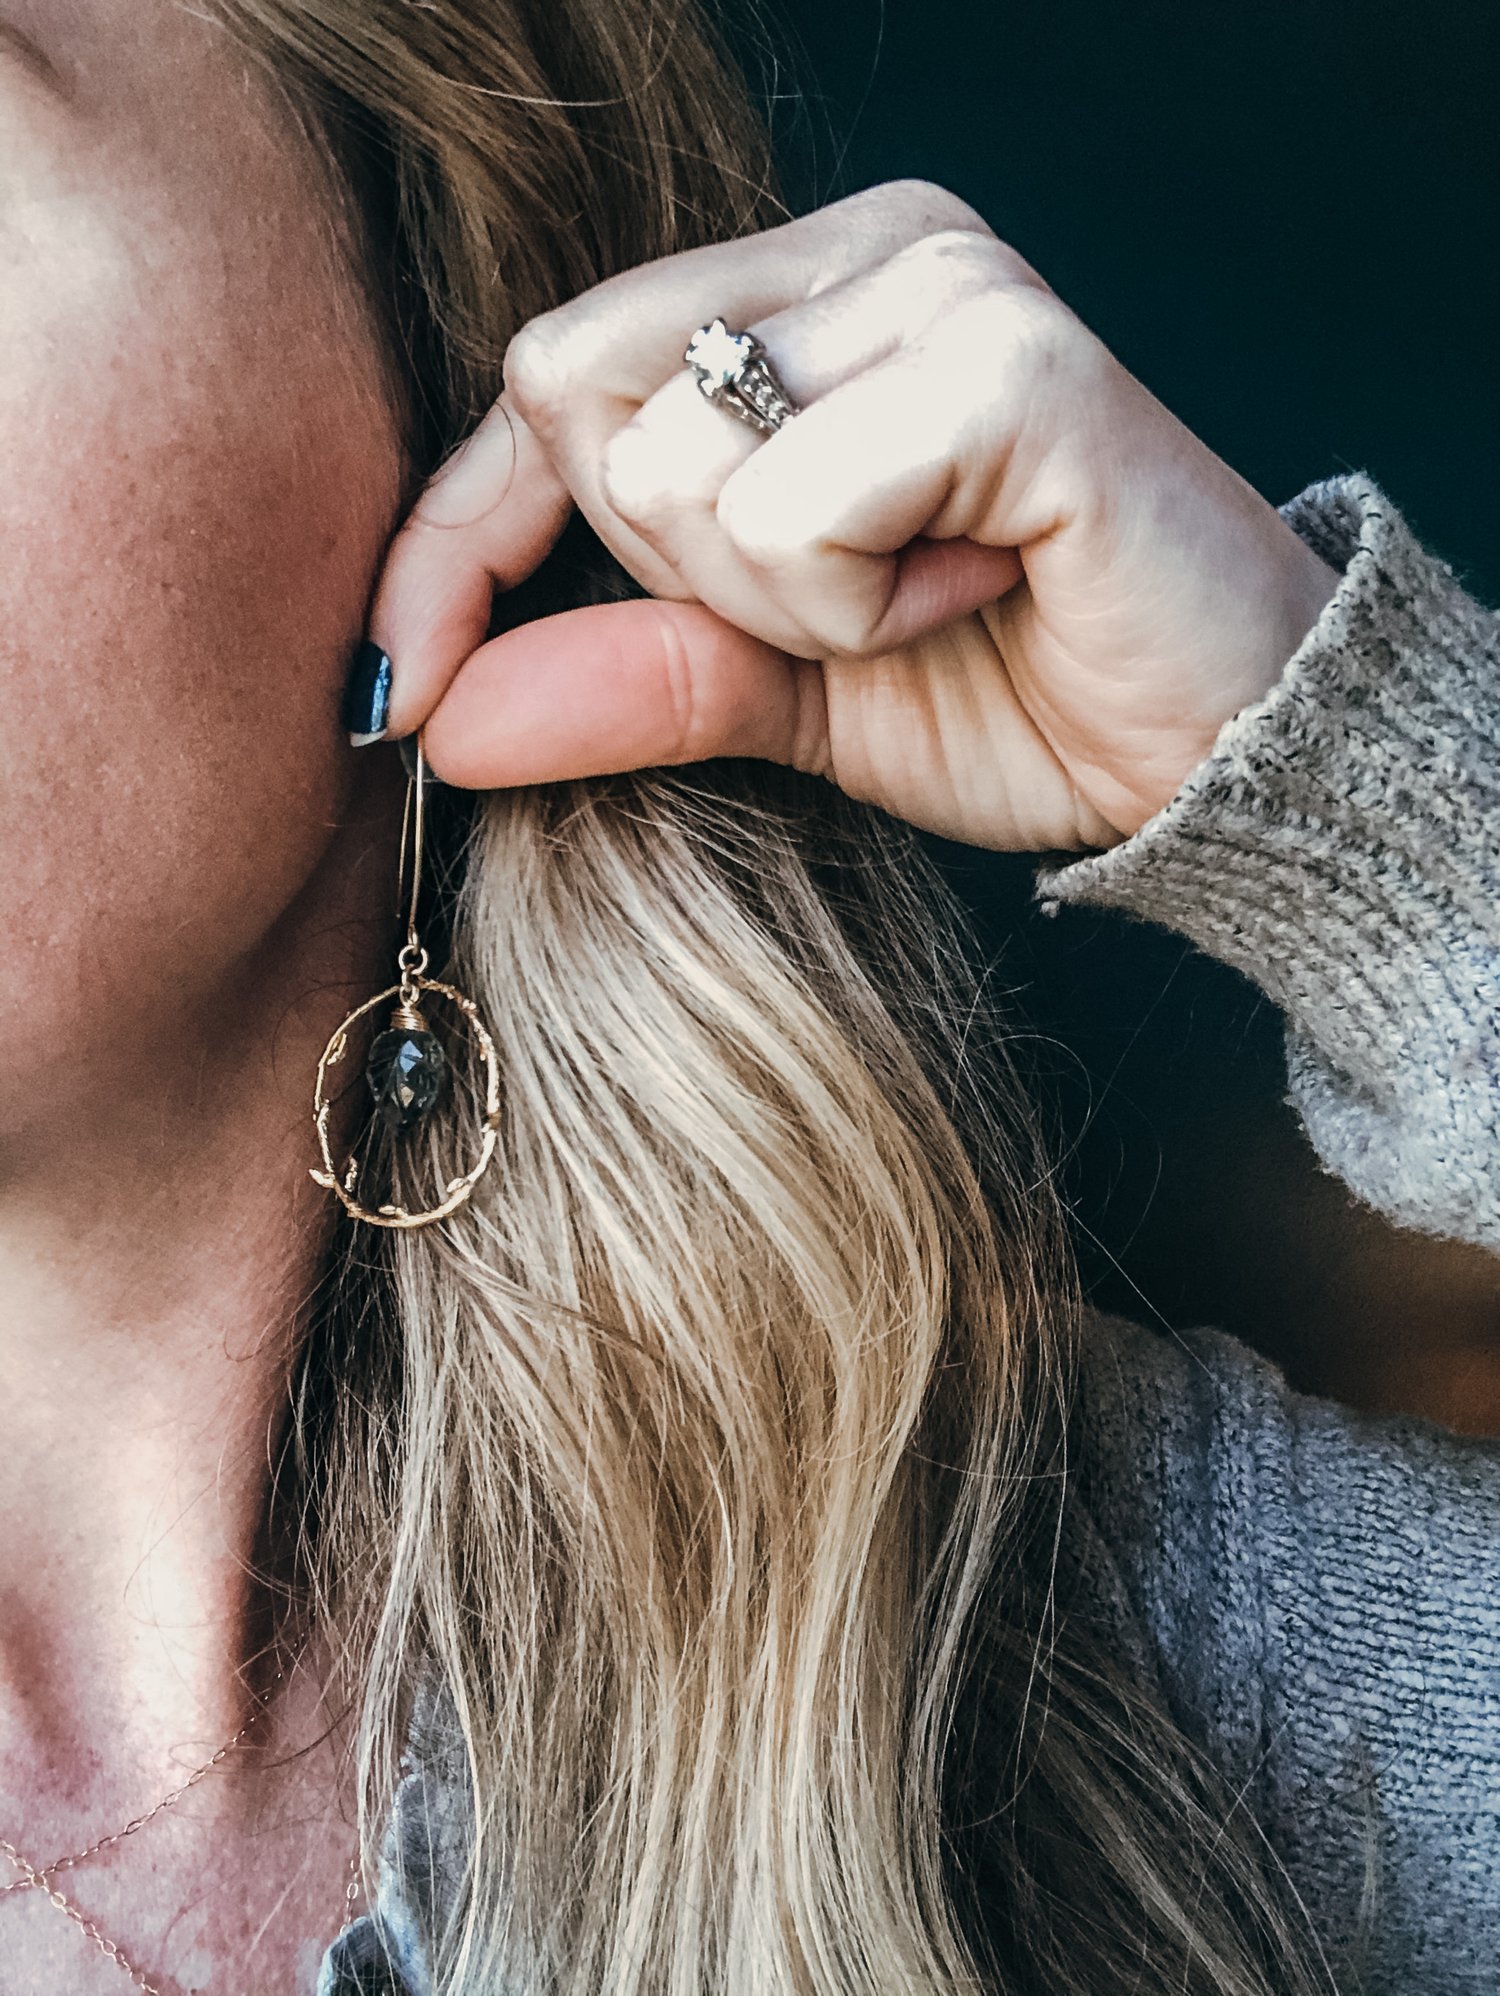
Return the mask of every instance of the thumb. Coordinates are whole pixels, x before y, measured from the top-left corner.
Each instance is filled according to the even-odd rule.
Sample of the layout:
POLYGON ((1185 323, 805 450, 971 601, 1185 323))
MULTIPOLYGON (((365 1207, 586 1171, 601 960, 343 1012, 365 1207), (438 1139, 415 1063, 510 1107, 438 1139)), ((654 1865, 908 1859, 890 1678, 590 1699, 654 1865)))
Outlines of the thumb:
POLYGON ((422 741, 435 774, 449 783, 474 788, 508 787, 698 761, 721 755, 762 758, 821 773, 828 763, 827 709, 821 666, 777 651, 695 604, 639 599, 579 609, 525 624, 483 645, 468 658, 427 720, 422 741))

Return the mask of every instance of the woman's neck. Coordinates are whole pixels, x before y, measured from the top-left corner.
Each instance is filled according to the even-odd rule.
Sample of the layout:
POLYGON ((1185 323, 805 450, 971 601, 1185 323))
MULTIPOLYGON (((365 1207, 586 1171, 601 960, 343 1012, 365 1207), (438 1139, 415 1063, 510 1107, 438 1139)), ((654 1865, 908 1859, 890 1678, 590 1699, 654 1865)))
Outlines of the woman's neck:
POLYGON ((385 926, 366 912, 384 902, 384 840, 348 834, 262 952, 107 1058, 79 1063, 85 1082, 59 1082, 46 1117, 28 1116, 0 1146, 0 1798, 6 1822, 31 1797, 29 1834, 46 1844, 113 1813, 126 1817, 237 1729, 248 1712, 241 1666, 264 1646, 272 1616, 262 1559, 272 1465, 285 1426, 290 1368, 327 1253, 331 1215, 311 1179, 310 1084, 324 1040, 345 1009, 378 978, 385 926))
POLYGON ((55 1739, 81 1709, 96 1713, 122 1739, 141 1725, 150 1735, 197 1712, 206 1734, 233 1720, 233 1670, 263 1634, 266 1598, 250 1571, 263 1531, 271 1461, 285 1411, 287 1375, 297 1327, 321 1257, 320 1228, 307 1212, 294 1232, 287 1215, 307 1202, 286 1163, 292 1132, 256 1116, 222 1121, 181 1159, 188 1182, 120 1163, 114 1174, 122 1196, 91 1195, 39 1209, 34 1196, 0 1201, 0 1344, 8 1386, 0 1424, 0 1692, 24 1693, 29 1726, 55 1739))

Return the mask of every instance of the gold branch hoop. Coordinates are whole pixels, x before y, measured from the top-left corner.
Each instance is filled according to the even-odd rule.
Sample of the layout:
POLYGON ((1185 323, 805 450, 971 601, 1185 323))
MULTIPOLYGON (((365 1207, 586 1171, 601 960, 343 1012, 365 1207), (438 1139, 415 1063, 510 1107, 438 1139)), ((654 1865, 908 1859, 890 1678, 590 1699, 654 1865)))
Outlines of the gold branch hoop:
POLYGON ((331 1036, 319 1064, 314 1097, 315 1126, 324 1167, 309 1173, 315 1182, 334 1193, 353 1218, 372 1226, 399 1230, 416 1229, 448 1217, 464 1205, 495 1154, 500 1113, 499 1070, 496 1048, 473 1000, 450 985, 410 971, 401 982, 375 995, 349 1014, 331 1036), (395 997, 408 1006, 421 991, 446 999, 464 1019, 486 1070, 480 1153, 468 1171, 447 1181, 443 1201, 430 1209, 414 1212, 394 1203, 370 1210, 357 1197, 359 1163, 352 1155, 341 1173, 333 1157, 329 1129, 332 1105, 326 1092, 327 1073, 347 1058, 350 1032, 362 1018, 395 997))

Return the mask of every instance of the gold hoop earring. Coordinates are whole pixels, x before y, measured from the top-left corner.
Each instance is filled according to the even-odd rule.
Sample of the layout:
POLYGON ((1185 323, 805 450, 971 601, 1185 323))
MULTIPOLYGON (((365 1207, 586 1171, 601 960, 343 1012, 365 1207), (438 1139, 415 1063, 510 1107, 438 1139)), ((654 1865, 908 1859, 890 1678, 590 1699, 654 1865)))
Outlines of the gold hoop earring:
POLYGON ((494 1043, 473 1000, 453 986, 427 976, 429 957, 419 938, 418 920, 425 838, 426 758, 419 734, 405 801, 398 872, 398 904, 406 914, 406 939, 395 959, 399 980, 353 1010, 330 1037, 318 1067, 313 1106, 315 1128, 323 1165, 310 1171, 314 1181, 335 1194, 352 1218, 378 1228, 404 1230, 421 1228, 448 1217, 465 1204, 495 1155, 500 1112, 498 1060, 494 1043), (459 1016, 484 1072, 478 1155, 468 1170, 445 1181, 439 1201, 416 1212, 394 1202, 370 1208, 359 1198, 360 1162, 352 1153, 341 1171, 333 1158, 329 1124, 334 1105, 327 1088, 329 1073, 349 1056, 351 1030, 390 999, 396 1001, 386 1028, 375 1036, 366 1055, 365 1074, 377 1117, 394 1137, 420 1123, 450 1086, 450 1061, 421 1007, 423 997, 444 1001, 459 1016))

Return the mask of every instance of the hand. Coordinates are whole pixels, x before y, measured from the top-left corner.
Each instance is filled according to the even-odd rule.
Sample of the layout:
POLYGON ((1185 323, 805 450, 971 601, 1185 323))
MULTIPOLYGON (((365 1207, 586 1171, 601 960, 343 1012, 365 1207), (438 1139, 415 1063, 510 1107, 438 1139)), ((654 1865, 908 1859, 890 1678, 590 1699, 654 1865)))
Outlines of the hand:
POLYGON ((618 276, 524 327, 507 354, 505 395, 477 432, 432 480, 389 553, 371 631, 394 661, 391 732, 425 728, 432 768, 451 783, 491 788, 738 754, 793 763, 928 829, 991 848, 1059 849, 1116 843, 1167 802, 1229 717, 1273 685, 1338 580, 1248 485, 1141 387, 1025 262, 955 197, 922 183, 885 185, 753 238, 686 253, 618 276), (654 599, 574 610, 483 642, 494 588, 514 585, 543 559, 574 504, 654 599), (681 358, 691 332, 715 314, 760 336, 801 413, 766 441, 705 401, 681 358))

